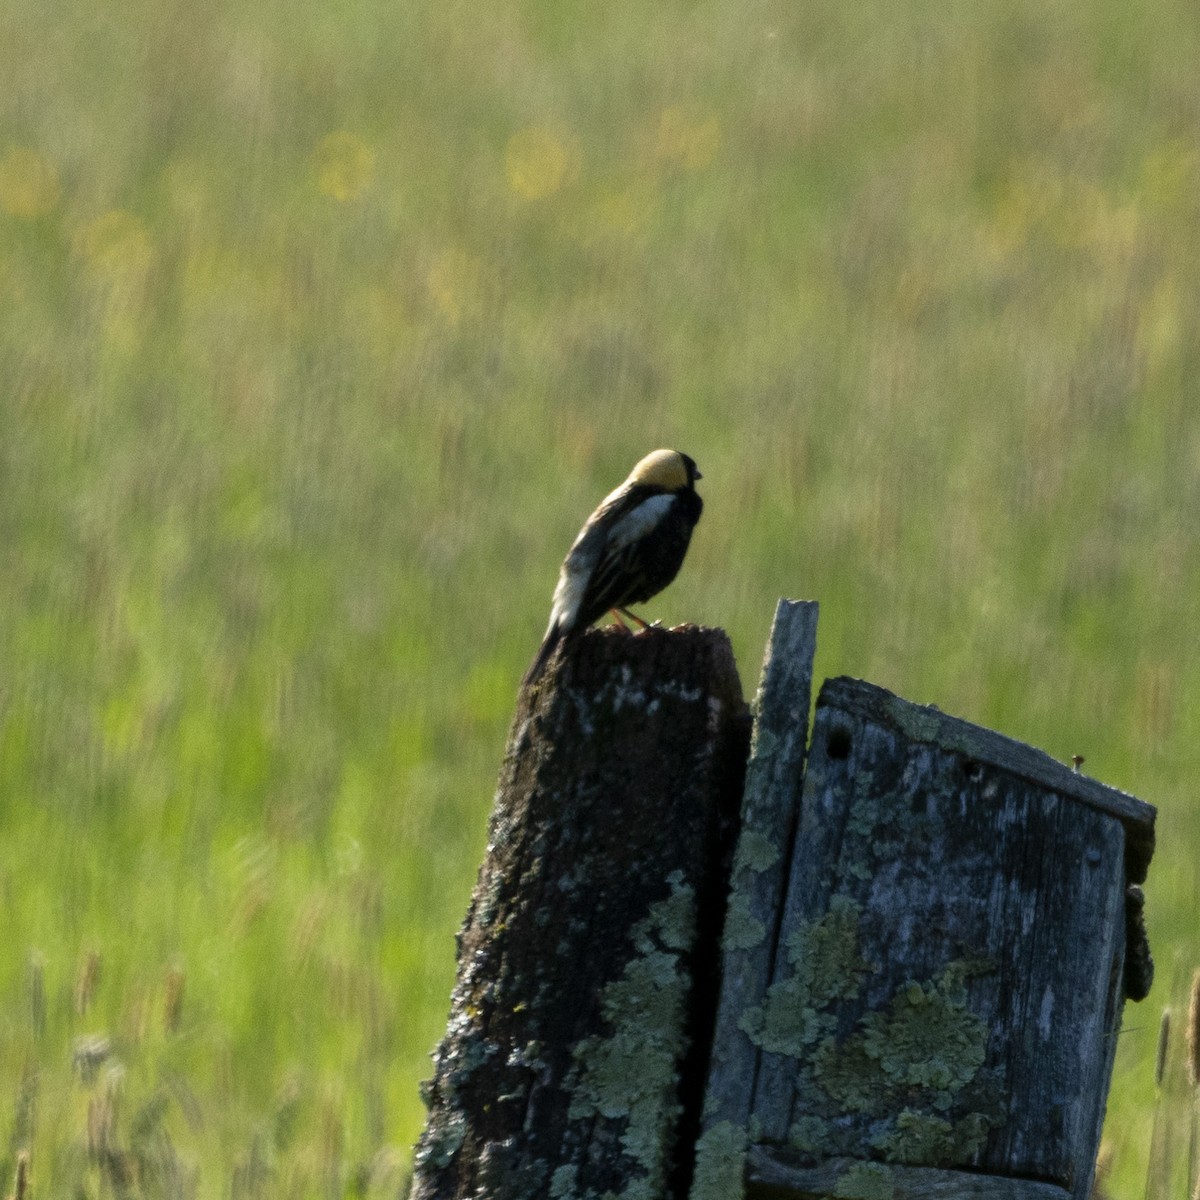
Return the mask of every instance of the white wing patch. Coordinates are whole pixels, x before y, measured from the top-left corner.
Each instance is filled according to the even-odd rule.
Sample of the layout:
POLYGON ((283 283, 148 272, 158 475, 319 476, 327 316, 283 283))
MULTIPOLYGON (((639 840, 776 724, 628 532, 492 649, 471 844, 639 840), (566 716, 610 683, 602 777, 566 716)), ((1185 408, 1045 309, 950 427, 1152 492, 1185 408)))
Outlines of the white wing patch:
POLYGON ((574 624, 588 584, 602 553, 604 542, 603 532, 590 522, 584 526, 563 563, 555 590, 547 633, 557 628, 570 629, 574 624))
POLYGON ((547 633, 556 628, 570 628, 574 623, 591 573, 591 569, 583 570, 577 569, 570 558, 563 565, 558 583, 555 590, 547 633))
POLYGON ((616 523, 610 531, 607 541, 607 550, 617 551, 646 535, 660 523, 667 514, 676 498, 673 494, 662 494, 650 497, 638 505, 616 523))

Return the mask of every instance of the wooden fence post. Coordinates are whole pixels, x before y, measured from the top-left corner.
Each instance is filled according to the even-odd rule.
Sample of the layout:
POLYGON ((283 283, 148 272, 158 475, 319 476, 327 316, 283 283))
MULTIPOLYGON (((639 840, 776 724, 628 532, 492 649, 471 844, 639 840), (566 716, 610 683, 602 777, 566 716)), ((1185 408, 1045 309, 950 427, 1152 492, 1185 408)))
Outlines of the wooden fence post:
POLYGON ((771 682, 789 675, 775 663, 777 649, 813 629, 809 614, 780 607, 747 774, 745 817, 735 862, 724 942, 724 982, 691 1200, 774 1197, 906 1198, 993 1197, 1008 1200, 1087 1200, 1124 998, 1145 995, 1149 961, 1140 937, 1140 890, 1153 848, 1153 808, 1078 774, 1027 746, 849 678, 826 681, 818 701, 802 790, 796 777, 801 760, 795 737, 763 736, 780 723, 772 704, 806 712, 811 641, 790 671, 794 692, 775 693, 771 682), (795 822, 794 841, 779 834, 795 822))
POLYGON ((1154 809, 1013 740, 851 679, 827 680, 808 723, 817 605, 782 601, 776 613, 747 757, 749 722, 727 639, 717 630, 589 633, 520 700, 496 797, 487 854, 459 940, 459 965, 449 1024, 426 1095, 431 1114, 417 1151, 412 1200, 824 1200, 1088 1200, 1124 999, 1144 997, 1152 969, 1141 920, 1141 888, 1153 849, 1154 809))
POLYGON ((412 1200, 533 1200, 617 1196, 646 1200, 683 1192, 690 1170, 717 986, 718 942, 749 733, 749 718, 727 638, 721 631, 689 628, 631 636, 607 630, 588 634, 520 698, 498 787, 486 855, 462 933, 450 1019, 427 1092, 430 1115, 416 1155, 412 1200))

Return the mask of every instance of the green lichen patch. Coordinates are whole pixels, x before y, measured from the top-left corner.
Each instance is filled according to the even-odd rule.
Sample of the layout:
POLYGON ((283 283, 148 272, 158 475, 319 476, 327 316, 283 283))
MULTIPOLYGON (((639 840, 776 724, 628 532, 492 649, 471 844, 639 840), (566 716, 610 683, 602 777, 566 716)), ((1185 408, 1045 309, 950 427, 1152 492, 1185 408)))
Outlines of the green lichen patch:
POLYGON ((898 1114, 891 1128, 877 1136, 872 1143, 889 1161, 906 1164, 921 1165, 959 1162, 983 1149, 989 1126, 988 1118, 983 1113, 970 1113, 953 1122, 929 1113, 907 1110, 898 1114))
POLYGON ((835 1187, 834 1195, 842 1200, 894 1200, 896 1189, 891 1172, 885 1167, 879 1164, 865 1162, 853 1165, 841 1175, 835 1187))
POLYGON ((683 885, 684 873, 677 870, 666 878, 671 891, 667 897, 652 907, 650 915, 636 926, 631 934, 635 947, 642 953, 652 952, 657 944, 672 950, 687 950, 693 943, 695 935, 695 897, 693 887, 683 885))
POLYGON ((894 1086, 926 1088, 954 1094, 972 1080, 985 1060, 988 1032, 986 1023, 968 1007, 964 981, 972 965, 960 960, 949 964, 935 980, 921 984, 912 980, 898 990, 886 1012, 868 1014, 861 1022, 863 1047, 867 1056, 878 1065, 881 1075, 894 1086))
MULTIPOLYGON (((845 824, 845 833, 853 840, 869 838, 873 833, 882 816, 874 774, 867 768, 861 767, 852 775, 850 801, 845 824)), ((844 859, 846 848, 843 844, 842 855, 844 859)))
POLYGON ((861 1036, 854 1036, 839 1045, 835 1037, 829 1036, 822 1040, 813 1057, 812 1064, 813 1076, 822 1091, 836 1102, 836 1110, 839 1114, 854 1113, 871 1113, 884 1107, 892 1091, 876 1062, 868 1055, 861 1036))
POLYGON ((551 1200, 661 1200, 661 1194, 653 1191, 645 1179, 633 1180, 619 1193, 608 1190, 600 1193, 594 1189, 580 1189, 578 1182, 578 1169, 574 1166, 565 1166, 557 1169, 551 1178, 549 1193, 551 1200))
POLYGON ((733 872, 735 876, 742 871, 760 872, 770 869, 780 861, 781 852, 778 846, 764 834, 756 830, 743 830, 738 845, 733 866, 733 872))
POLYGON ((753 916, 750 910, 750 899, 745 893, 735 892, 730 898, 727 910, 723 935, 723 949, 726 951, 750 949, 762 944, 766 936, 766 929, 762 922, 753 916))
POLYGON ((610 1038, 590 1037, 575 1047, 574 1056, 583 1069, 569 1115, 572 1119, 597 1113, 606 1117, 630 1116, 647 1097, 646 1074, 658 1078, 663 1072, 654 1068, 672 1066, 679 1047, 676 1040, 681 1014, 681 982, 676 955, 658 950, 642 955, 628 964, 621 978, 606 986, 603 1009, 606 1018, 615 1028, 610 1038))
POLYGON ((913 704, 896 697, 889 697, 885 707, 888 714, 900 730, 914 741, 929 743, 937 742, 946 724, 945 720, 939 712, 913 704))
POLYGON ((695 892, 677 871, 669 879, 671 895, 655 905, 630 934, 638 955, 629 961, 620 977, 604 987, 601 1010, 612 1034, 586 1038, 573 1048, 575 1067, 567 1084, 571 1094, 568 1116, 571 1121, 596 1117, 626 1121, 620 1139, 623 1152, 643 1170, 623 1191, 619 1200, 650 1200, 663 1192, 667 1166, 667 1151, 678 1112, 678 1068, 684 1053, 685 1004, 690 981, 682 962, 682 951, 693 943, 695 892))
POLYGON ((818 1116, 809 1115, 800 1117, 790 1125, 788 1133, 788 1146, 810 1157, 817 1157, 829 1148, 830 1140, 830 1131, 828 1122, 818 1116))
POLYGON ((577 1169, 572 1163, 559 1167, 554 1171, 550 1182, 549 1195, 552 1200, 569 1200, 576 1195, 577 1169))
POLYGON ((890 1162, 944 1166, 965 1163, 981 1151, 989 1130, 1003 1121, 1000 1080, 984 1068, 989 1032, 986 1022, 969 1008, 966 980, 994 968, 984 960, 959 959, 947 964, 932 980, 909 980, 898 987, 884 1008, 863 1014, 848 1037, 838 1031, 839 1010, 859 999, 871 967, 861 956, 858 939, 860 907, 846 896, 834 896, 826 916, 803 924, 787 942, 791 976, 771 986, 762 1004, 744 1012, 740 1026, 763 1050, 797 1059, 789 1145, 811 1160, 840 1155, 883 1158, 890 1162))
POLYGON ((787 941, 788 960, 793 969, 791 976, 770 986, 762 1004, 746 1010, 739 1025, 755 1043, 770 1052, 800 1058, 836 1027, 836 1018, 825 1010, 837 1000, 856 997, 864 975, 871 969, 858 952, 858 922, 862 910, 851 898, 835 895, 826 915, 801 924, 787 941))
POLYGON ((852 776, 850 783, 850 799, 844 838, 838 857, 838 869, 842 880, 869 880, 876 875, 878 864, 908 858, 919 861, 928 851, 936 826, 924 812, 916 811, 907 803, 897 803, 895 786, 891 781, 879 779, 869 767, 860 767, 852 776))
POLYGON ((488 1042, 474 1025, 473 1014, 467 1013, 473 1022, 466 1037, 460 1038, 455 1052, 446 1055, 442 1065, 447 1074, 442 1087, 453 1094, 464 1086, 472 1074, 494 1057, 498 1049, 494 1042, 488 1042))
POLYGON ((899 1114, 891 1128, 874 1139, 872 1145, 885 1152, 885 1157, 892 1161, 918 1164, 945 1161, 955 1148, 956 1141, 953 1123, 931 1114, 906 1109, 899 1114))
POLYGON ((859 1022, 859 1031, 839 1046, 830 1039, 821 1045, 816 1060, 817 1078, 826 1091, 850 1111, 868 1111, 872 1096, 875 1103, 916 1087, 953 1096, 974 1078, 985 1058, 988 1032, 986 1023, 968 1008, 962 984, 964 965, 958 962, 950 964, 936 979, 923 984, 912 981, 898 988, 886 1010, 866 1014, 859 1022))
POLYGON ((690 1200, 740 1200, 744 1195, 744 1164, 747 1145, 747 1130, 727 1120, 716 1124, 706 1131, 697 1142, 695 1166, 690 1200))
POLYGON ((1005 1115, 996 1102, 996 1092, 989 1097, 990 1111, 969 1111, 954 1122, 954 1143, 949 1149, 947 1156, 948 1160, 958 1162, 973 1158, 983 1152, 990 1129, 1005 1122, 1005 1115))
POLYGON ((781 739, 758 718, 758 706, 761 696, 756 696, 753 706, 754 723, 749 758, 749 762, 762 761, 769 761, 776 756, 781 739))
POLYGON ((456 1157, 465 1140, 467 1132, 467 1120, 461 1111, 452 1111, 430 1123, 425 1137, 416 1155, 419 1165, 429 1164, 438 1171, 446 1168, 456 1157))
POLYGON ((985 1022, 968 1008, 965 979, 989 968, 985 963, 956 959, 930 982, 909 981, 897 989, 886 1009, 862 1016, 854 1033, 840 1043, 832 1036, 824 1037, 812 1058, 812 1080, 834 1104, 834 1114, 866 1117, 863 1127, 873 1130, 868 1144, 891 1162, 949 1165, 967 1160, 981 1149, 990 1128, 1002 1119, 997 1102, 998 1083, 983 1071, 989 1031, 985 1022))
POLYGON ((936 745, 941 749, 959 752, 971 758, 987 760, 989 745, 994 737, 962 721, 947 717, 935 708, 916 705, 894 695, 885 699, 884 708, 890 721, 911 740, 936 745))

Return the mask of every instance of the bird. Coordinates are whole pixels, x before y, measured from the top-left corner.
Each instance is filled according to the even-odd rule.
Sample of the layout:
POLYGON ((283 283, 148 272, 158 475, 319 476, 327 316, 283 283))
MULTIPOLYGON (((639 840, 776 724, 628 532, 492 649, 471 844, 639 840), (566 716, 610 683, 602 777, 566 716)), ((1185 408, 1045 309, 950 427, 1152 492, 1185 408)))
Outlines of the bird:
POLYGON ((564 560, 553 597, 548 627, 538 652, 524 678, 524 686, 537 681, 557 648, 579 635, 606 612, 612 612, 620 625, 622 614, 646 629, 648 624, 627 609, 629 605, 648 600, 671 583, 679 571, 704 505, 694 486, 702 476, 691 456, 671 449, 657 449, 638 461, 626 480, 602 501, 584 524, 564 560))

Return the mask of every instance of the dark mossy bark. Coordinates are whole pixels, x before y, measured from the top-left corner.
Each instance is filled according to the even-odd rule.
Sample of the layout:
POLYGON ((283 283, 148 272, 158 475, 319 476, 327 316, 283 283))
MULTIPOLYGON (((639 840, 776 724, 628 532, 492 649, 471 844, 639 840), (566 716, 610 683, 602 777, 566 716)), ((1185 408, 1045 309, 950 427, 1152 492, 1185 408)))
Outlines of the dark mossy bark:
POLYGON ((608 631, 588 633, 521 695, 499 781, 486 855, 459 940, 458 971, 447 1033, 436 1054, 427 1126, 418 1146, 412 1196, 421 1200, 580 1198, 612 1193, 649 1199, 684 1190, 691 1156, 676 1149, 693 1142, 716 991, 717 944, 748 743, 749 720, 728 640, 721 631, 687 627, 635 636, 608 631))

